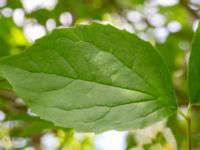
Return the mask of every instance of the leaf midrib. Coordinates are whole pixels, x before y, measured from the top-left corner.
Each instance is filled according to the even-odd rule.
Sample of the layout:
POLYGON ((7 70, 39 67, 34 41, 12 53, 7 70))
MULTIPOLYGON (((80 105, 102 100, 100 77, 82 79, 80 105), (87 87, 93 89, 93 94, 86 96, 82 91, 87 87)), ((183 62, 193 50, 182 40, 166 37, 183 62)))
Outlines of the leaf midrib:
MULTIPOLYGON (((37 73, 35 74, 41 74, 52 75, 60 77, 69 78, 73 80, 78 80, 87 82, 91 82, 96 84, 100 84, 106 86, 115 87, 123 89, 137 92, 145 94, 153 97, 158 98, 158 96, 156 95, 154 95, 145 91, 142 91, 137 89, 133 89, 129 88, 116 85, 113 85, 97 81, 88 80, 79 78, 75 78, 59 74, 54 73, 42 72, 35 72, 28 70, 26 70, 20 67, 9 65, 5 64, 6 66, 10 66, 10 67, 14 68, 27 72, 31 74, 31 73, 33 74, 37 73)), ((60 87, 58 89, 54 89, 52 90, 56 90, 60 89, 60 87)), ((38 92, 40 91, 36 91, 34 92, 38 92)), ((28 79, 29 74, 27 77, 28 79)), ((64 87, 67 85, 62 86, 64 87)))

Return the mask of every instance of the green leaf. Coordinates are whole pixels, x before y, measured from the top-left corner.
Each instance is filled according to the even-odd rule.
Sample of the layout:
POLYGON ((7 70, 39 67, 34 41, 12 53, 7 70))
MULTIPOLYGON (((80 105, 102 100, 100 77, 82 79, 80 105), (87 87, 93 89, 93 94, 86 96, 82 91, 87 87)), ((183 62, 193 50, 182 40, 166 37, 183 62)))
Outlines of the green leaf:
POLYGON ((184 51, 180 48, 178 44, 183 40, 177 37, 173 34, 170 34, 172 35, 168 36, 167 41, 166 39, 165 43, 157 43, 156 46, 159 51, 161 55, 164 59, 168 66, 168 69, 169 67, 171 73, 172 73, 179 68, 180 68, 181 63, 177 63, 177 59, 180 59, 181 57, 181 61, 184 56, 184 51))
POLYGON ((189 67, 188 84, 190 100, 191 103, 199 103, 200 101, 200 25, 199 25, 195 35, 192 43, 192 47, 190 56, 189 61, 189 67))
POLYGON ((173 88, 168 69, 158 53, 150 44, 125 31, 119 30, 109 25, 101 25, 93 22, 93 24, 84 26, 77 26, 73 28, 64 28, 55 30, 54 32, 36 41, 36 43, 24 52, 17 55, 1 59, 1 71, 17 92, 30 108, 43 119, 51 121, 58 126, 69 128, 74 128, 79 131, 88 132, 100 132, 111 129, 124 130, 135 128, 141 128, 167 117, 176 111, 177 106, 173 88))

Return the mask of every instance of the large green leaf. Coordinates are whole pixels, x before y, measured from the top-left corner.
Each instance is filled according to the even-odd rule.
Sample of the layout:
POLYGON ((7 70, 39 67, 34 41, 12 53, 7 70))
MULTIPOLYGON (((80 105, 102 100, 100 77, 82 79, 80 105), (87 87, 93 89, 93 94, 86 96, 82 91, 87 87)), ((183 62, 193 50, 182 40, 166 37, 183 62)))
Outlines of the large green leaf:
POLYGON ((192 47, 190 56, 189 61, 189 68, 188 83, 190 99, 191 104, 192 103, 199 103, 200 101, 200 25, 199 25, 195 35, 192 43, 192 47))
POLYGON ((90 132, 99 132, 111 129, 123 130, 134 128, 141 128, 167 117, 176 111, 177 106, 168 69, 158 53, 150 44, 127 32, 119 30, 109 25, 102 25, 95 23, 85 26, 78 26, 71 28, 58 29, 49 35, 36 41, 36 43, 21 54, 1 59, 1 71, 17 92, 31 108, 33 112, 37 113, 42 119, 48 120, 53 122, 58 126, 70 128, 74 128, 79 131, 90 132))

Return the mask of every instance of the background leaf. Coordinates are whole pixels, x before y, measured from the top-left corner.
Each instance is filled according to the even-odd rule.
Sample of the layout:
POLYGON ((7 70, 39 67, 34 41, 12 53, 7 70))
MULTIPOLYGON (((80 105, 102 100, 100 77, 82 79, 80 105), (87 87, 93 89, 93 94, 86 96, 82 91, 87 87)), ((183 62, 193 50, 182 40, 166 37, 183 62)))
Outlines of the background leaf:
POLYGON ((200 101, 200 69, 200 41, 200 25, 199 25, 193 40, 191 54, 190 53, 189 66, 189 70, 188 83, 190 98, 190 102, 193 103, 199 103, 200 101))

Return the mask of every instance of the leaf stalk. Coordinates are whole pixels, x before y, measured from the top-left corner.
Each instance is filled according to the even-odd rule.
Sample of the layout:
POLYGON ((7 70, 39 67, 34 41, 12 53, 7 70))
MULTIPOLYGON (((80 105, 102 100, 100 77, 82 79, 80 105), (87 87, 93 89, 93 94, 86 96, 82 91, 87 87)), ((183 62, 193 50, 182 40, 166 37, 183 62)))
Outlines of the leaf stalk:
POLYGON ((178 109, 178 113, 184 118, 187 124, 187 130, 188 144, 188 150, 192 150, 192 138, 191 133, 192 135, 191 130, 191 118, 190 114, 191 108, 191 104, 189 104, 187 108, 187 110, 186 114, 182 112, 180 108, 178 109))

